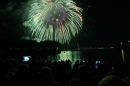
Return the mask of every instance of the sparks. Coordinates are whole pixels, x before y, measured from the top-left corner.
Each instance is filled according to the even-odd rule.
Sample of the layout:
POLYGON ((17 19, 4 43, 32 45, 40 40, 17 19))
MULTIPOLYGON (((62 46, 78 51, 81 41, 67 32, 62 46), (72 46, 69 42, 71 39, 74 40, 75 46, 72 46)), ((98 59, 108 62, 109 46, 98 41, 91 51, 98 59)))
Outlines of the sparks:
POLYGON ((33 35, 31 36, 37 39, 37 41, 41 41, 48 40, 57 41, 61 43, 69 43, 71 39, 71 36, 74 36, 79 33, 79 32, 82 27, 82 9, 79 7, 77 7, 75 2, 71 0, 41 0, 41 2, 33 3, 31 6, 31 10, 29 12, 28 19, 29 19, 26 24, 29 28, 29 30, 28 31, 33 35))

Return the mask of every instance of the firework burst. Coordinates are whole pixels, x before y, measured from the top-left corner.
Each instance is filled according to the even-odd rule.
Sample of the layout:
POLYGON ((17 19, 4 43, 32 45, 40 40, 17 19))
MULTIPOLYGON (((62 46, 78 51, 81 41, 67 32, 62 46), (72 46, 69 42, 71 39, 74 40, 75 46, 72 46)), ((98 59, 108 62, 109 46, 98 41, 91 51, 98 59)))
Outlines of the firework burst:
POLYGON ((29 12, 28 20, 25 25, 29 27, 29 33, 31 33, 31 36, 38 40, 36 41, 41 41, 48 40, 57 41, 61 43, 69 43, 71 38, 71 36, 76 36, 82 27, 82 9, 76 6, 76 3, 71 0, 42 0, 39 2, 33 3, 31 6, 31 10, 29 12))

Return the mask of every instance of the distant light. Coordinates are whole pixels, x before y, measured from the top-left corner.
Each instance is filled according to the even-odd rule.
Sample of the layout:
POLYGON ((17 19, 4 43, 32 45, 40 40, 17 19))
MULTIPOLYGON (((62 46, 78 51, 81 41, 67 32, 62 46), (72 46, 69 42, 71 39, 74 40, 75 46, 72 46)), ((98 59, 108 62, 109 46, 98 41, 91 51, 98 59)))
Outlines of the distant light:
POLYGON ((101 48, 96 48, 99 49, 101 48))
POLYGON ((88 6, 89 8, 91 7, 89 6, 88 6))
POLYGON ((109 48, 113 48, 115 47, 111 47, 109 48))
POLYGON ((123 44, 123 42, 119 42, 122 44, 123 44))
POLYGON ((130 40, 128 41, 129 43, 130 41, 130 40))

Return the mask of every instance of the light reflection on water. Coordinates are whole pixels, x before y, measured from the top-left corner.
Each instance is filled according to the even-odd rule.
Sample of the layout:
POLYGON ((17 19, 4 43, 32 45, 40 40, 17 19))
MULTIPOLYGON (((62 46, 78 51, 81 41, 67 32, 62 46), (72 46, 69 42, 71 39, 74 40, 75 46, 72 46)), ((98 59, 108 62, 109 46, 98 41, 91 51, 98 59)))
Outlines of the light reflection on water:
POLYGON ((83 51, 61 51, 61 53, 54 57, 55 56, 50 56, 49 55, 48 60, 53 61, 61 61, 61 60, 65 61, 69 59, 72 63, 72 65, 76 62, 74 61, 81 60, 85 59, 89 61, 96 60, 102 61, 105 60, 113 60, 113 61, 117 59, 121 59, 119 60, 124 61, 125 55, 124 54, 124 50, 107 50, 103 49, 105 50, 91 50, 85 51, 87 50, 83 51))
POLYGON ((55 61, 61 61, 62 60, 63 61, 70 60, 72 63, 73 64, 76 62, 74 61, 81 60, 81 58, 80 51, 61 51, 61 53, 54 57, 49 56, 48 59, 48 60, 55 61))

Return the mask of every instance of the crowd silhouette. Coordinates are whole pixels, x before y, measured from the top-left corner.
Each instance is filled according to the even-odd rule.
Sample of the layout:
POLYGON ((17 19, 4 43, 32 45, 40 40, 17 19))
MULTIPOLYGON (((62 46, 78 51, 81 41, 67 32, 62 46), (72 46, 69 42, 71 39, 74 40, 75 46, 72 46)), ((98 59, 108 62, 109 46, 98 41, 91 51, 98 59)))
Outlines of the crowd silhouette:
MULTIPOLYGON (((70 60, 62 61, 58 61, 50 62, 52 61, 47 61, 44 55, 48 56, 47 55, 47 53, 52 55, 59 53, 60 52, 54 52, 56 51, 56 47, 51 50, 53 51, 47 51, 48 49, 47 45, 43 48, 40 47, 36 50, 38 51, 44 50, 46 53, 38 53, 37 54, 35 48, 34 50, 37 55, 34 55, 32 45, 25 47, 25 44, 24 46, 15 48, 5 48, 7 49, 1 48, 0 56, 1 54, 0 63, 0 86, 130 86, 130 66, 128 62, 123 63, 118 60, 114 61, 108 60, 110 61, 101 61, 97 66, 99 67, 97 68, 94 60, 92 63, 87 62, 87 60, 83 61, 81 60, 77 60, 73 66, 72 65, 70 60), (26 51, 27 52, 28 51, 30 52, 26 54, 30 54, 35 56, 32 57, 33 58, 32 60, 25 62, 21 60, 23 59, 19 59, 24 53, 24 56, 26 51), (39 54, 42 59, 42 60, 35 57, 39 56, 39 54), (16 52, 16 51, 20 51, 21 53, 16 52), (10 54, 8 55, 5 54, 10 54)), ((49 44, 50 46, 53 42, 49 44)))

